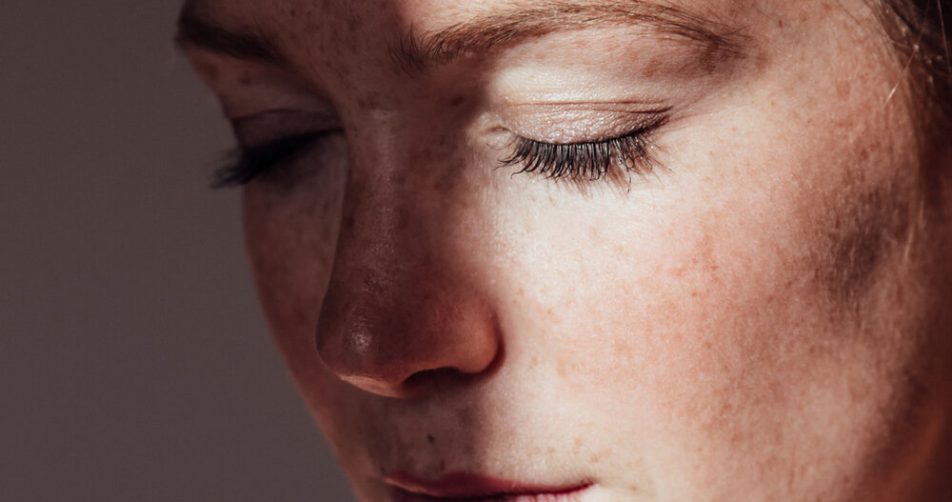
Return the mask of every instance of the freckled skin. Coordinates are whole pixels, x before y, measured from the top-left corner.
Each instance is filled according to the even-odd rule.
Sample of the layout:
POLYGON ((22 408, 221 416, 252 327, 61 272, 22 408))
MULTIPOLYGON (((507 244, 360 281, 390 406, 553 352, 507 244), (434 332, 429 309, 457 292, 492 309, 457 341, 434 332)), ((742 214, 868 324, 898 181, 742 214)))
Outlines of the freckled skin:
MULTIPOLYGON (((491 100, 475 82, 492 80, 493 65, 456 68, 419 81, 395 69, 388 48, 410 24, 424 32, 465 20, 472 3, 430 0, 385 2, 209 0, 207 10, 273 34, 295 65, 292 72, 249 71, 245 64, 193 51, 196 67, 229 107, 249 99, 237 76, 293 80, 332 101, 348 137, 329 144, 317 173, 282 190, 261 182, 246 187, 244 217, 251 263, 271 330, 314 417, 330 440, 361 501, 388 500, 382 475, 397 470, 428 478, 464 471, 550 484, 596 481, 590 500, 949 500, 952 444, 952 348, 950 344, 949 153, 917 142, 916 106, 903 96, 885 99, 901 75, 902 62, 891 54, 863 2, 755 2, 744 8, 730 2, 731 18, 748 27, 754 47, 743 69, 694 102, 657 137, 664 169, 621 189, 605 183, 580 189, 499 169, 498 156, 473 123, 491 100)), ((581 32, 582 45, 551 47, 539 39, 539 52, 616 69, 619 60, 581 32)), ((665 73, 663 53, 650 58, 640 76, 649 79, 665 73)), ((480 9, 521 2, 479 2, 480 9)))

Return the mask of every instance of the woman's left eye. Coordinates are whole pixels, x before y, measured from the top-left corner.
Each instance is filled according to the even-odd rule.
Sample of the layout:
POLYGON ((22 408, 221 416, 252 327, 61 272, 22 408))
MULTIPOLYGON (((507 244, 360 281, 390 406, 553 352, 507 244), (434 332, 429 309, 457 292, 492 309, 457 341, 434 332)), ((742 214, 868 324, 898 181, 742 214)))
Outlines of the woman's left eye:
POLYGON ((610 174, 615 170, 642 175, 649 174, 654 168, 652 133, 664 124, 666 117, 658 117, 621 136, 591 141, 567 143, 551 143, 522 138, 517 139, 513 153, 501 161, 502 165, 521 167, 515 174, 535 174, 551 180, 562 180, 574 182, 594 182, 610 174))

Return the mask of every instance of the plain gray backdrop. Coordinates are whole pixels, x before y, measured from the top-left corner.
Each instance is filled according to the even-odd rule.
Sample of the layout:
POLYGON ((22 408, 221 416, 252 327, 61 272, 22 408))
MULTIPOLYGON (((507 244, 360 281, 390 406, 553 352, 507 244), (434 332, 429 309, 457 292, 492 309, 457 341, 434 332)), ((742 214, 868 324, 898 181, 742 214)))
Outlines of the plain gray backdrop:
POLYGON ((211 192, 207 177, 231 141, 214 99, 202 88, 172 44, 178 0, 104 1, 2 0, 0 14, 0 501, 350 501, 344 482, 286 375, 259 313, 242 252, 237 192, 211 192))

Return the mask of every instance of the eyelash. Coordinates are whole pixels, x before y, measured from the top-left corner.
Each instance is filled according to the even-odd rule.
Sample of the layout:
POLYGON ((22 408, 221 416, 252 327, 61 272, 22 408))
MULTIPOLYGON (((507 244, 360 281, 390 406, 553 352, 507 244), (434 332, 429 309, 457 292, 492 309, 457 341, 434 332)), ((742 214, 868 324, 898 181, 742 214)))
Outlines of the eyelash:
MULTIPOLYGON (((504 166, 522 166, 515 174, 535 174, 554 181, 560 180, 580 183, 597 181, 611 172, 613 167, 624 168, 626 172, 644 175, 651 172, 655 164, 651 156, 652 145, 651 134, 665 122, 666 116, 657 116, 625 135, 601 140, 572 143, 549 143, 523 138, 516 139, 513 154, 499 162, 504 166)), ((293 135, 252 147, 239 147, 228 155, 229 161, 214 171, 211 185, 214 189, 239 187, 271 175, 290 163, 321 137, 338 131, 328 131, 293 135)))
POLYGON ((563 180, 573 182, 595 182, 609 174, 614 167, 624 168, 627 172, 643 175, 650 173, 655 163, 651 156, 652 144, 650 134, 664 122, 661 118, 622 136, 595 141, 571 143, 550 143, 521 138, 517 140, 514 153, 509 157, 501 161, 502 166, 523 166, 515 174, 535 174, 551 180, 563 180))

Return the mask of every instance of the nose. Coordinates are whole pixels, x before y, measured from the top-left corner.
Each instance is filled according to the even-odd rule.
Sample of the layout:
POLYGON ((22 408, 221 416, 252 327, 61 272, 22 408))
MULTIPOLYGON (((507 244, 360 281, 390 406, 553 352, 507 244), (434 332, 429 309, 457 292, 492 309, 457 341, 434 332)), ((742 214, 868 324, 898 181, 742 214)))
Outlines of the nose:
POLYGON ((445 230, 453 224, 453 213, 424 194, 402 196, 392 193, 365 198, 345 196, 344 216, 329 284, 321 309, 316 336, 318 354, 324 365, 340 379, 361 390, 385 397, 404 398, 447 386, 436 383, 473 381, 490 370, 500 353, 500 342, 493 309, 465 264, 463 246, 445 230))

